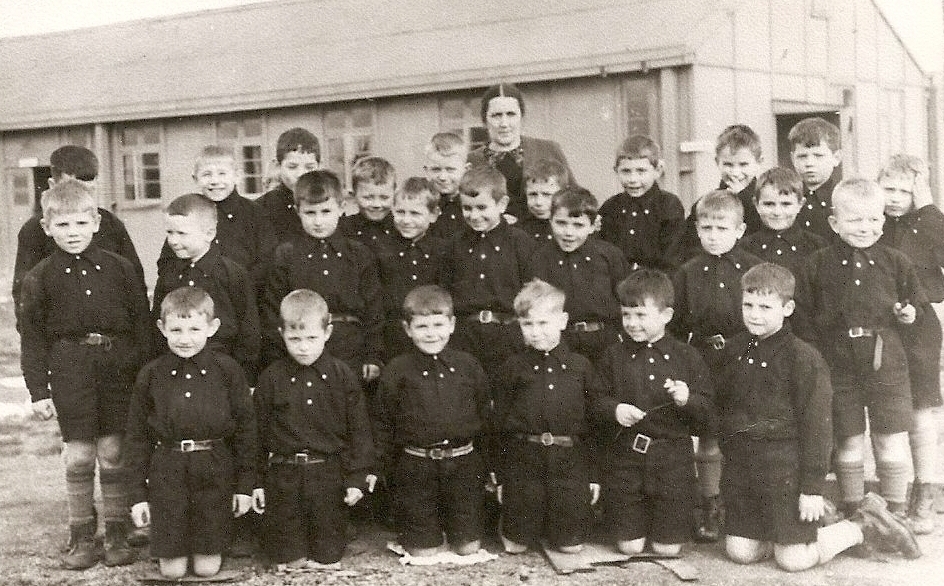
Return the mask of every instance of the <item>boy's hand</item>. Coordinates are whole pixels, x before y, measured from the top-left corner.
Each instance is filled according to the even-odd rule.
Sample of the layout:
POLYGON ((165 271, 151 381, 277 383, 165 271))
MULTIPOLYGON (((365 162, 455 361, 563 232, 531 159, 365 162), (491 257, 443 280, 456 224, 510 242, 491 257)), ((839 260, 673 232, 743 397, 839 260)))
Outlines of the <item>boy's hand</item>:
POLYGON ((263 488, 257 488, 253 490, 251 498, 252 500, 252 509, 255 513, 260 514, 264 514, 266 505, 265 500, 265 493, 263 488))
POLYGON ((149 502, 140 502, 135 504, 131 508, 131 514, 132 520, 136 527, 142 528, 150 525, 150 519, 149 502))
POLYGON ((645 417, 646 413, 638 408, 636 406, 624 403, 617 404, 615 411, 615 416, 618 423, 626 428, 634 425, 645 417))
POLYGON ((235 517, 239 517, 247 513, 252 506, 252 497, 244 494, 234 494, 232 500, 232 510, 235 517))
POLYGON ((45 421, 50 419, 56 415, 56 411, 51 398, 47 398, 32 403, 32 411, 35 417, 45 421))
POLYGON ((686 382, 679 380, 673 380, 667 378, 664 384, 664 387, 677 406, 682 407, 686 405, 689 398, 690 392, 686 382))
POLYGON ((362 367, 362 376, 365 381, 369 382, 377 378, 380 374, 380 367, 376 365, 372 364, 364 364, 362 367))
POLYGON ((591 506, 595 505, 598 501, 600 496, 601 486, 599 483, 590 483, 589 487, 591 494, 591 500, 590 504, 591 506))
POLYGON ((373 493, 378 480, 378 476, 374 474, 367 474, 365 477, 365 482, 367 485, 367 489, 369 493, 373 493))
POLYGON ((351 487, 347 487, 344 499, 344 503, 348 506, 354 506, 357 502, 363 498, 364 494, 359 488, 351 487))
POLYGON ((802 494, 799 496, 798 507, 801 521, 812 522, 817 521, 825 515, 825 504, 822 495, 808 495, 802 494))
POLYGON ((913 324, 916 318, 916 308, 908 302, 906 301, 904 305, 899 302, 894 305, 893 310, 898 321, 904 324, 913 324))

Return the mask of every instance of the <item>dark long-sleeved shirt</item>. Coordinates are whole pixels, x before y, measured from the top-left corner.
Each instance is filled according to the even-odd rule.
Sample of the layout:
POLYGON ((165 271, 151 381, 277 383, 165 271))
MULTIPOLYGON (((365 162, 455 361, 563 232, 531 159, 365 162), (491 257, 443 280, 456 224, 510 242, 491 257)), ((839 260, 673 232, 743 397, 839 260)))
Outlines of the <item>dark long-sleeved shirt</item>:
POLYGON ((338 231, 346 237, 364 244, 378 256, 396 249, 399 236, 393 224, 392 215, 389 214, 379 221, 374 221, 361 214, 357 214, 344 216, 339 220, 338 231))
MULTIPOLYGON (((280 304, 285 295, 296 289, 307 288, 319 293, 325 300, 332 314, 358 317, 365 332, 362 354, 366 364, 381 364, 382 348, 383 296, 379 279, 376 259, 369 248, 336 232, 327 238, 319 239, 307 235, 279 245, 266 282, 260 307, 263 324, 263 340, 267 348, 283 348, 278 328, 281 324, 279 310, 280 304)), ((332 340, 328 341, 328 349, 333 347, 332 340)))
POLYGON ((833 243, 833 239, 836 238, 835 233, 829 225, 828 218, 832 211, 832 192, 839 179, 839 174, 835 169, 829 179, 815 190, 804 188, 805 203, 797 216, 796 224, 801 227, 814 233, 822 238, 829 244, 833 243))
POLYGON ((168 353, 148 363, 138 374, 131 403, 124 447, 130 470, 132 503, 147 501, 148 482, 178 482, 183 479, 158 479, 149 476, 150 461, 157 442, 178 442, 182 440, 224 439, 227 447, 213 449, 229 449, 235 457, 235 492, 250 495, 255 485, 256 477, 254 465, 257 452, 256 426, 250 390, 240 367, 231 357, 207 349, 190 358, 184 358, 168 353))
POLYGON ((428 355, 414 349, 393 359, 382 372, 378 391, 377 444, 386 464, 390 465, 393 453, 404 446, 428 446, 450 439, 472 439, 485 433, 490 422, 489 385, 482 367, 470 354, 446 347, 439 355, 428 355))
POLYGON ((466 227, 466 224, 462 212, 460 199, 458 194, 453 194, 449 195, 441 195, 440 200, 440 214, 436 220, 429 228, 429 234, 443 239, 447 241, 454 237, 456 234, 466 227))
POLYGON ((703 252, 687 262, 675 272, 672 279, 675 293, 674 315, 670 327, 671 332, 680 339, 685 340, 691 335, 693 344, 703 344, 705 338, 718 334, 727 337, 744 330, 741 307, 741 276, 761 260, 745 251, 735 248, 717 257, 703 252))
MULTIPOLYGON (((18 303, 23 280, 28 272, 42 260, 58 249, 52 237, 46 235, 42 227, 39 216, 32 216, 21 228, 18 234, 18 241, 12 289, 14 303, 18 303)), ((131 239, 122 221, 106 209, 98 208, 101 219, 99 229, 93 236, 92 242, 100 248, 113 252, 129 260, 132 264, 143 286, 144 284, 144 271, 131 239)))
POLYGON ((34 402, 48 397, 48 351, 58 339, 81 337, 91 332, 129 339, 142 362, 150 355, 151 333, 147 298, 143 281, 130 260, 92 245, 76 256, 57 249, 28 272, 23 281, 19 309, 21 321, 21 363, 27 386, 34 402))
POLYGON ((600 237, 619 248, 630 265, 668 270, 675 266, 665 255, 684 222, 685 216, 681 202, 675 194, 662 190, 656 182, 652 187, 639 197, 632 197, 624 192, 613 196, 600 207, 601 226, 600 237))
POLYGON ((525 233, 501 220, 497 226, 488 232, 480 233, 467 227, 451 241, 446 257, 443 284, 452 294, 456 315, 461 317, 483 310, 513 313, 513 300, 524 284, 529 273, 528 262, 535 248, 535 241, 525 233))
POLYGON ((606 442, 623 441, 631 445, 637 432, 655 438, 688 438, 714 418, 714 391, 710 382, 707 368, 697 350, 667 335, 652 343, 628 340, 611 345, 605 352, 597 366, 597 396, 593 408, 594 415, 602 424, 606 442), (616 420, 615 408, 622 403, 627 403, 647 412, 646 416, 626 431, 616 420), (664 386, 666 379, 686 382, 690 392, 688 401, 684 407, 677 407, 664 386))
POLYGON ((944 301, 944 274, 941 269, 944 265, 944 214, 935 206, 930 204, 919 209, 910 212, 900 217, 886 217, 883 234, 879 242, 902 251, 914 264, 920 280, 930 301, 935 303, 944 301))
POLYGON ((258 425, 259 449, 257 457, 258 484, 260 487, 268 453, 286 456, 308 451, 316 456, 322 454, 338 456, 346 486, 362 488, 365 477, 373 464, 374 450, 365 400, 359 379, 343 361, 324 353, 312 364, 304 366, 287 357, 274 363, 262 373, 253 397, 258 425))
POLYGON ((440 284, 446 250, 446 242, 437 237, 427 234, 415 241, 397 236, 395 248, 379 255, 380 280, 384 290, 384 303, 387 320, 400 318, 404 299, 409 292, 417 286, 435 284, 440 284))
POLYGON ((623 280, 630 270, 620 250, 608 242, 590 238, 578 249, 569 253, 565 252, 553 241, 540 246, 530 260, 530 276, 539 278, 563 290, 566 296, 565 309, 568 313, 570 322, 593 322, 620 323, 620 305, 615 292, 617 284, 623 280))
MULTIPOLYGON (((236 359, 249 374, 254 372, 259 359, 261 328, 254 286, 244 268, 234 261, 222 255, 218 245, 212 245, 208 252, 195 263, 188 259, 175 258, 166 260, 160 267, 154 292, 152 320, 155 324, 160 317, 160 305, 166 295, 175 289, 184 286, 199 287, 206 291, 214 301, 214 314, 220 321, 220 327, 210 340, 211 347, 219 349, 236 359)), ((166 343, 162 334, 154 327, 155 350, 167 351, 166 343)))
POLYGON ((791 227, 781 231, 772 230, 766 226, 741 240, 738 246, 762 260, 780 265, 788 269, 796 276, 808 256, 813 252, 825 246, 826 242, 819 236, 795 224, 791 227))
POLYGON ((832 445, 832 392, 829 369, 818 350, 796 337, 787 326, 762 341, 747 333, 738 334, 723 350, 724 384, 718 386, 716 402, 719 410, 722 439, 775 440, 797 440, 800 465, 800 493, 812 495, 822 494, 832 445))
POLYGON ((281 182, 277 187, 265 193, 255 201, 261 208, 272 229, 277 245, 305 234, 294 203, 294 193, 281 182))

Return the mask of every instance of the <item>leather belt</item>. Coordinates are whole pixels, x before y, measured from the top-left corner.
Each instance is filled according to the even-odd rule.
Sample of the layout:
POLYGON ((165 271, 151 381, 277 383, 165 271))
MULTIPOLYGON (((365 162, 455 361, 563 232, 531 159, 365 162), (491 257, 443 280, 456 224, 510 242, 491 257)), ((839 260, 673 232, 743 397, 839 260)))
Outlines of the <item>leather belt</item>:
POLYGON ((321 455, 317 455, 306 452, 300 452, 288 455, 269 453, 267 461, 269 465, 276 464, 299 465, 319 464, 324 463, 328 460, 321 455))
POLYGON ((853 327, 848 329, 847 333, 848 337, 852 338, 869 337, 873 337, 877 332, 877 330, 870 328, 857 327, 853 327))
POLYGON ((568 329, 577 332, 596 332, 605 329, 605 324, 601 322, 592 322, 580 321, 570 325, 568 329))
POLYGON ((464 445, 453 448, 436 447, 432 448, 426 448, 411 446, 406 446, 403 448, 404 452, 410 455, 421 457, 433 460, 439 460, 457 457, 472 453, 474 449, 473 443, 471 442, 464 445))
POLYGON ((515 322, 516 318, 510 314, 495 312, 491 310, 482 310, 478 312, 468 315, 467 319, 471 321, 486 324, 494 323, 503 325, 507 325, 515 322))
POLYGON ((186 439, 178 441, 158 441, 156 445, 167 450, 185 453, 204 451, 208 451, 216 447, 223 445, 224 440, 220 439, 212 439, 198 440, 186 439))
POLYGON ((104 334, 93 332, 76 338, 80 345, 93 346, 102 346, 106 350, 110 350, 112 346, 112 338, 104 334))
POLYGON ((360 325, 362 322, 362 320, 356 316, 348 314, 331 314, 330 319, 330 323, 347 323, 356 325, 360 325))
POLYGON ((532 443, 536 443, 547 447, 554 446, 554 445, 567 448, 573 447, 575 443, 574 437, 568 436, 554 435, 549 432, 545 432, 539 435, 523 434, 517 434, 518 439, 524 440, 532 443))

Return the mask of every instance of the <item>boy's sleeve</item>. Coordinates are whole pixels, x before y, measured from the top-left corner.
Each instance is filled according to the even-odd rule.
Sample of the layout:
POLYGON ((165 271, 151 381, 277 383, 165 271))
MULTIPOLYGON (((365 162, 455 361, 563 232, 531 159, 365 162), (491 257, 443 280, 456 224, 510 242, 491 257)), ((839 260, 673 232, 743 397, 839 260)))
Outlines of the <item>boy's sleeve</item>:
POLYGON ((17 330, 20 331, 19 304, 23 282, 28 272, 44 258, 46 237, 37 218, 30 218, 20 229, 17 236, 17 245, 12 286, 12 296, 17 317, 17 330))
POLYGON ((346 432, 347 438, 341 453, 341 465, 346 487, 364 488, 366 474, 371 471, 374 465, 375 454, 370 422, 367 410, 365 396, 358 378, 347 369, 345 401, 346 432))
POLYGON ((659 237, 659 247, 664 253, 660 263, 661 269, 670 271, 681 264, 667 253, 672 247, 680 231, 684 230, 686 222, 684 209, 679 199, 676 195, 667 192, 663 192, 666 196, 660 220, 659 237))
POLYGON ((293 246, 289 241, 276 248, 273 264, 266 277, 259 307, 262 329, 261 340, 262 344, 261 355, 261 362, 263 367, 270 364, 280 357, 285 354, 283 342, 278 329, 281 323, 279 310, 282 299, 291 291, 289 259, 293 246))
POLYGON ((263 487, 265 483, 265 477, 268 464, 270 425, 272 397, 275 383, 270 371, 264 371, 260 376, 256 387, 252 395, 253 405, 255 413, 257 433, 257 447, 255 455, 255 470, 256 474, 254 487, 263 487))
POLYGON ((378 262, 373 253, 368 253, 360 277, 359 290, 363 296, 365 304, 365 313, 363 317, 365 330, 365 337, 363 351, 365 364, 382 365, 384 353, 383 321, 384 315, 383 292, 379 276, 378 262))
POLYGON ((27 387, 30 393, 32 402, 50 398, 48 371, 48 349, 46 331, 46 293, 43 281, 42 265, 38 265, 25 276, 21 289, 18 314, 20 326, 21 350, 21 367, 27 387))
POLYGON ((165 279, 159 272, 153 293, 152 307, 149 327, 152 333, 152 349, 154 357, 160 354, 167 348, 165 337, 158 327, 157 322, 160 319, 161 311, 160 307, 163 300, 169 292, 165 279))
POLYGON ((489 439, 486 447, 490 456, 487 461, 488 470, 495 472, 498 484, 502 484, 506 476, 505 467, 507 463, 503 461, 501 445, 502 440, 503 426, 508 416, 516 390, 515 365, 517 361, 515 356, 510 356, 498 370, 490 374, 491 395, 493 399, 493 407, 488 427, 489 431, 489 439))
POLYGON ((482 423, 481 442, 484 460, 488 470, 495 470, 495 452, 494 411, 493 396, 489 379, 479 362, 475 358, 471 358, 473 369, 475 399, 480 419, 482 423))
POLYGON ((522 284, 526 283, 532 272, 532 263, 534 255, 538 248, 538 242, 520 230, 515 230, 516 240, 516 250, 519 278, 522 284))
POLYGON ((715 398, 715 392, 708 368, 698 351, 688 346, 689 362, 688 375, 690 379, 685 381, 689 388, 689 399, 686 405, 678 409, 690 423, 694 432, 702 433, 704 429, 715 431, 717 427, 717 412, 715 398))
POLYGON ((599 427, 600 423, 609 424, 615 423, 615 408, 622 402, 614 396, 614 387, 612 377, 612 371, 614 363, 614 357, 612 352, 606 350, 596 366, 593 385, 596 391, 591 398, 591 416, 596 422, 595 427, 599 427))
POLYGON ((234 435, 232 439, 233 451, 235 458, 235 474, 236 482, 234 490, 239 494, 251 495, 253 490, 257 485, 256 463, 258 457, 256 420, 253 407, 253 399, 247 382, 240 366, 233 360, 228 367, 230 380, 230 403, 235 426, 234 435))
POLYGON ((797 353, 796 366, 797 382, 795 390, 798 394, 796 407, 799 418, 800 493, 810 495, 822 495, 825 487, 825 480, 832 448, 832 393, 829 368, 819 352, 804 343, 797 353))
POLYGON ((274 257, 275 251, 278 244, 274 229, 264 209, 257 202, 251 201, 253 212, 253 225, 255 229, 254 239, 256 244, 255 253, 255 261, 251 267, 246 267, 251 283, 254 292, 258 293, 264 285, 269 268, 270 263, 274 257))
POLYGON ((139 366, 143 364, 154 356, 154 344, 153 327, 151 323, 151 314, 147 294, 147 289, 142 276, 138 275, 132 262, 120 257, 122 261, 122 268, 124 272, 126 293, 130 298, 132 317, 132 322, 135 328, 134 335, 136 347, 139 351, 139 366))
POLYGON ((687 289, 688 285, 686 272, 680 266, 671 276, 674 292, 674 310, 672 318, 667 327, 668 332, 677 339, 683 342, 688 342, 691 331, 691 326, 688 321, 689 306, 687 296, 687 289))
POLYGON ((796 309, 790 318, 790 322, 793 332, 800 338, 816 346, 818 339, 814 318, 815 308, 816 258, 815 254, 805 260, 795 276, 796 284, 794 298, 796 309))
POLYGON ((153 443, 148 424, 148 417, 154 410, 153 400, 149 391, 149 386, 151 369, 147 366, 138 373, 135 381, 131 398, 125 436, 123 442, 123 455, 127 464, 127 471, 129 482, 129 491, 132 504, 148 501, 148 493, 147 482, 153 443))
POLYGON ((248 275, 238 264, 226 262, 229 259, 224 259, 232 279, 228 289, 232 293, 238 321, 236 345, 234 349, 234 357, 243 367, 246 373, 250 384, 254 383, 258 373, 258 366, 261 342, 261 329, 260 318, 257 303, 256 289, 248 275))
POLYGON ((399 374, 396 370, 394 361, 392 369, 390 364, 382 372, 378 383, 376 402, 377 414, 374 427, 374 440, 378 462, 382 470, 387 474, 391 473, 393 461, 393 439, 395 412, 397 405, 397 393, 399 382, 399 374))

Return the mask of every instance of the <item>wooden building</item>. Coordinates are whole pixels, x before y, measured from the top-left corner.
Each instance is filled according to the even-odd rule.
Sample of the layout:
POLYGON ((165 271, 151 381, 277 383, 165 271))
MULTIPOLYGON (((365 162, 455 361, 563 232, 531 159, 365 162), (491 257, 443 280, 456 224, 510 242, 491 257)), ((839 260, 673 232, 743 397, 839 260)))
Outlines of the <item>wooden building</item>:
POLYGON ((612 172, 614 147, 629 133, 649 133, 664 145, 667 172, 662 184, 689 202, 717 183, 712 141, 724 126, 737 122, 749 124, 761 135, 768 164, 785 160, 784 139, 791 124, 809 114, 825 115, 842 126, 844 170, 872 176, 885 156, 902 150, 928 157, 934 139, 929 112, 930 82, 871 0, 562 0, 538 2, 410 0, 285 0, 59 33, 0 40, 0 251, 0 281, 7 292, 18 228, 33 211, 37 193, 46 185, 49 153, 62 144, 82 144, 95 150, 101 160, 101 199, 128 224, 153 286, 154 264, 163 236, 161 209, 171 198, 192 190, 193 158, 206 143, 233 145, 244 173, 240 192, 251 197, 262 192, 279 133, 295 125, 311 129, 322 140, 324 165, 349 178, 352 161, 367 152, 389 158, 402 177, 421 173, 423 144, 437 130, 459 130, 472 142, 483 141, 478 98, 482 88, 499 80, 518 82, 526 95, 525 134, 554 139, 562 145, 578 180, 603 200, 619 189, 612 172))

